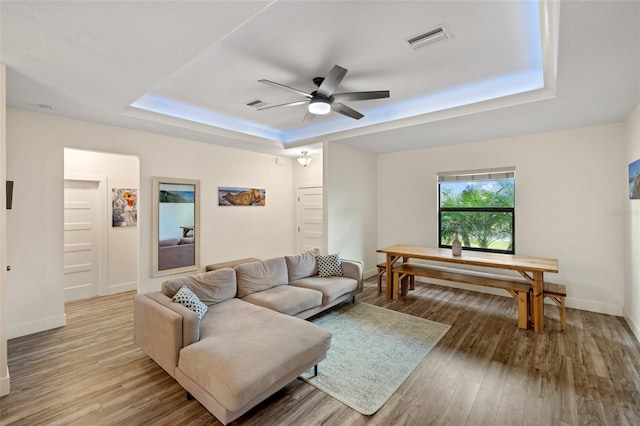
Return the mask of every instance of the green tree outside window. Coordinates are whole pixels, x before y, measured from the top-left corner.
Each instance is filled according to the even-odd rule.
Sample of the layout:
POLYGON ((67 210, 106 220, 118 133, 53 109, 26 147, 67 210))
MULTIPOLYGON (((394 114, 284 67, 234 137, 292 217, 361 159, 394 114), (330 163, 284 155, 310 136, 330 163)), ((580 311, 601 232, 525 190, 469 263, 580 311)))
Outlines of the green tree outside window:
POLYGON ((440 247, 449 247, 457 234, 462 242, 463 248, 475 250, 514 253, 514 220, 515 198, 515 179, 501 179, 495 180, 460 182, 443 182, 439 184, 439 191, 440 247))

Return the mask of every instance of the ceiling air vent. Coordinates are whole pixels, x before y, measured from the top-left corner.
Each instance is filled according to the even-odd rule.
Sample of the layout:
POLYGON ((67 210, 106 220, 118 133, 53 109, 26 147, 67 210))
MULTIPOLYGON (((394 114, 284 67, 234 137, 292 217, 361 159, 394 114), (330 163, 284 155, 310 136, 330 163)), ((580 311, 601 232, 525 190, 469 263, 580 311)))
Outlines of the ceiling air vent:
POLYGON ((245 104, 247 105, 247 106, 255 108, 260 108, 264 106, 268 105, 268 103, 263 101, 259 99, 256 99, 245 104))
POLYGON ((406 40, 413 49, 417 49, 436 42, 443 40, 450 39, 451 37, 449 33, 443 25, 426 32, 422 34, 417 35, 406 40))

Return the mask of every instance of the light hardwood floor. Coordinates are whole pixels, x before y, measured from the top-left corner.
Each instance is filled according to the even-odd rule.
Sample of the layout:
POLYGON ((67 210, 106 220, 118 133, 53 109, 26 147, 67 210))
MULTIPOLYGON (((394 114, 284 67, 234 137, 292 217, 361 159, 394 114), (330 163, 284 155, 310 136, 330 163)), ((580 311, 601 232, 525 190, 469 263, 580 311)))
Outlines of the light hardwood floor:
MULTIPOLYGON (((232 424, 242 425, 501 425, 640 425, 640 347, 622 318, 568 309, 566 335, 559 334, 559 316, 555 306, 546 305, 546 329, 544 335, 518 329, 516 322, 517 308, 514 299, 420 283, 403 300, 391 301, 378 294, 375 281, 369 280, 358 300, 450 325, 451 329, 385 405, 372 417, 363 416, 300 380, 296 380, 232 424)), ((118 295, 75 302, 66 304, 67 327, 10 340, 8 344, 11 393, 0 399, 0 425, 212 425, 219 424, 197 401, 187 400, 184 390, 132 343, 132 292, 118 295)))

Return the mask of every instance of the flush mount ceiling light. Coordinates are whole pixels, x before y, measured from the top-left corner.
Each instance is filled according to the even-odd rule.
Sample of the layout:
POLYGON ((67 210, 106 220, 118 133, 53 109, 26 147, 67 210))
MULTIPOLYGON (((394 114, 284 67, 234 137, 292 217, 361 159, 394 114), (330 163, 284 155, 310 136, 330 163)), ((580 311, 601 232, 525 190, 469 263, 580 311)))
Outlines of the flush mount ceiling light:
POLYGON ((313 158, 308 157, 308 151, 302 151, 302 156, 297 158, 297 161, 304 167, 305 167, 311 163, 312 159, 313 158))
POLYGON ((328 114, 331 110, 331 105, 329 100, 316 97, 311 99, 311 100, 308 106, 308 111, 313 114, 319 115, 323 115, 328 114))

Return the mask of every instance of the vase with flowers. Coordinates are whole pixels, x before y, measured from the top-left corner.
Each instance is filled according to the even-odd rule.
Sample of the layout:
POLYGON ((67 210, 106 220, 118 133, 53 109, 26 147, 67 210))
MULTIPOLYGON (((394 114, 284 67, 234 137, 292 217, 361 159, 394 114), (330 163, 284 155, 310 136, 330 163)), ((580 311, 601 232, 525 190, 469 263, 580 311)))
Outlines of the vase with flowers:
POLYGON ((455 256, 461 256, 462 246, 462 244, 458 237, 459 231, 459 227, 460 223, 456 221, 452 221, 451 223, 453 231, 454 231, 454 238, 452 242, 452 255, 455 256))

